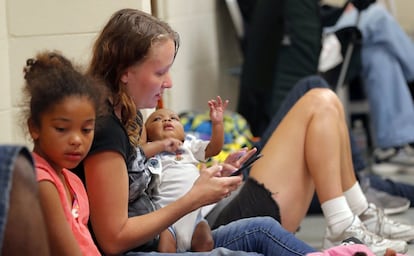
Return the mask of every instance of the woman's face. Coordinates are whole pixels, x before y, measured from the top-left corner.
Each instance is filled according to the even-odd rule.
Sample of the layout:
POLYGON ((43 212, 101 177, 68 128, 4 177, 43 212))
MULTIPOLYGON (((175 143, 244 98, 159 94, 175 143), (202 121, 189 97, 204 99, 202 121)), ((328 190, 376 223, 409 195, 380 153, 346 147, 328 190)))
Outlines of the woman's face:
POLYGON ((128 93, 132 98, 137 108, 137 109, 148 108, 154 108, 162 97, 164 89, 173 87, 169 71, 174 61, 175 49, 175 45, 173 40, 168 40, 166 41, 158 42, 153 45, 145 61, 127 68, 120 80, 125 84, 126 84, 128 93))

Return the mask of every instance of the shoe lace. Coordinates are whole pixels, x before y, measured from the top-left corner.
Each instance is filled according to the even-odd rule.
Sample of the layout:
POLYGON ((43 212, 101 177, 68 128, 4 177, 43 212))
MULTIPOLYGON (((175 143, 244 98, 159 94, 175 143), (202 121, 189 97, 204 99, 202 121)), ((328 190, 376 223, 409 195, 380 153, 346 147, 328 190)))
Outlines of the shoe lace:
POLYGON ((378 244, 382 242, 384 238, 383 238, 379 236, 374 233, 370 232, 362 223, 355 231, 356 231, 358 239, 360 239, 364 244, 369 245, 373 245, 378 244))
POLYGON ((376 232, 374 233, 379 234, 383 234, 384 230, 386 225, 391 225, 397 227, 401 226, 401 223, 400 223, 388 218, 384 213, 383 209, 377 208, 374 204, 370 204, 369 207, 370 210, 374 212, 372 213, 375 214, 376 222, 376 227, 375 225, 376 232))

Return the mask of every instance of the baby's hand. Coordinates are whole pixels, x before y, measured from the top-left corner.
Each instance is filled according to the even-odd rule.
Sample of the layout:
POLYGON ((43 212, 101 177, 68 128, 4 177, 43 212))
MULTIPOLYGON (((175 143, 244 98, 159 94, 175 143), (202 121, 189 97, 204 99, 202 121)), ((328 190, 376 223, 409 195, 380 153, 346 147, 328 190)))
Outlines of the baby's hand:
POLYGON ((217 100, 215 100, 213 99, 208 101, 208 103, 210 110, 210 117, 212 124, 216 123, 223 122, 223 116, 229 102, 229 100, 226 100, 223 102, 220 96, 217 96, 217 100))
POLYGON ((166 138, 168 139, 164 139, 160 142, 164 145, 164 151, 165 151, 173 153, 177 151, 182 145, 182 141, 179 140, 174 138, 166 138))

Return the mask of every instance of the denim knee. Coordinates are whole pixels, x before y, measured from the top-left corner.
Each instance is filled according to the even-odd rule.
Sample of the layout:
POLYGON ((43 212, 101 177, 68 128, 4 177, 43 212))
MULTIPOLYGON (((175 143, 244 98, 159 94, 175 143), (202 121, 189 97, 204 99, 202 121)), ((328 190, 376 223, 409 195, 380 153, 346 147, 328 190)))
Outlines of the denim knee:
POLYGON ((2 249, 3 239, 4 235, 5 227, 7 220, 7 215, 9 207, 10 194, 12 187, 12 182, 14 166, 18 155, 21 153, 25 155, 32 162, 33 162, 29 151, 24 146, 12 145, 0 145, 0 252, 2 249))

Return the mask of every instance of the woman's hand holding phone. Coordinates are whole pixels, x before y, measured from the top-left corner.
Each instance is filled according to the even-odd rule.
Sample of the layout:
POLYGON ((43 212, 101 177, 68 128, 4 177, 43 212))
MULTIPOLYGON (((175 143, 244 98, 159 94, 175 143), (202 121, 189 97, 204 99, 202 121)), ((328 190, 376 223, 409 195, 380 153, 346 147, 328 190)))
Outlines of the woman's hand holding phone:
POLYGON ((240 168, 235 171, 230 175, 232 176, 236 176, 242 174, 242 172, 252 166, 254 162, 258 160, 259 158, 263 156, 263 155, 259 153, 260 154, 255 154, 245 161, 240 168))

